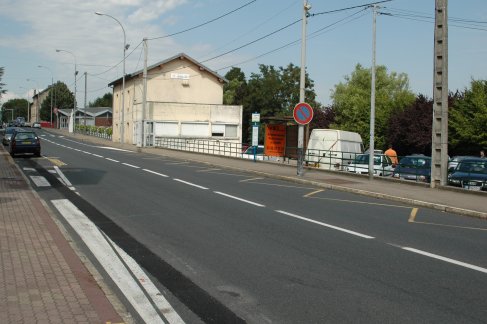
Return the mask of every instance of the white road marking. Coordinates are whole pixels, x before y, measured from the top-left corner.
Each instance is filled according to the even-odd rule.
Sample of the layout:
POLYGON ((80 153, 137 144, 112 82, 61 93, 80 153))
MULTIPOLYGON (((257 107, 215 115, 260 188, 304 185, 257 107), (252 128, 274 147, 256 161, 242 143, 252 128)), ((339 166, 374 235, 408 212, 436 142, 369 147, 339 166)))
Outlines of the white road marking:
POLYGON ((133 278, 130 272, 124 265, 114 252, 112 248, 100 231, 82 212, 67 199, 51 200, 55 207, 77 233, 115 283, 143 320, 145 323, 165 323, 154 308, 141 288, 133 278))
POLYGON ((140 168, 140 167, 126 163, 122 163, 122 164, 133 168, 138 168, 136 169, 140 168))
POLYGON ((99 146, 96 148, 99 148, 118 151, 128 152, 132 153, 133 151, 123 149, 111 147, 103 147, 99 146))
POLYGON ((216 191, 214 191, 214 193, 230 198, 244 202, 250 204, 260 207, 264 207, 266 206, 255 202, 254 202, 241 198, 224 193, 216 191))
POLYGON ((179 179, 175 178, 173 180, 186 184, 192 186, 202 189, 207 190, 208 188, 202 186, 189 182, 179 179))
POLYGON ((48 187, 52 185, 42 176, 30 176, 31 179, 37 187, 48 187))
POLYGON ((96 154, 92 154, 93 156, 101 158, 105 158, 103 156, 96 154))
POLYGON ((457 265, 474 270, 482 272, 487 274, 487 269, 477 266, 463 262, 452 259, 434 254, 420 250, 408 247, 400 247, 404 250, 419 254, 450 263, 457 265))
POLYGON ((167 175, 160 173, 147 169, 141 169, 144 171, 160 176, 164 177, 168 177, 167 175))
POLYGON ((26 171, 35 171, 35 169, 33 168, 28 167, 24 167, 23 170, 26 171))
POLYGON ((110 161, 119 163, 120 161, 113 159, 109 158, 105 158, 105 159, 110 161))
POLYGON ((65 176, 59 168, 58 166, 54 166, 54 168, 57 173, 60 177, 64 183, 70 190, 74 191, 75 189, 68 179, 65 176))
POLYGON ((373 239, 376 237, 374 237, 360 233, 343 228, 328 224, 314 220, 300 216, 294 214, 279 210, 275 210, 276 212, 292 217, 312 223, 322 226, 326 227, 340 231, 353 235, 368 239, 373 239))

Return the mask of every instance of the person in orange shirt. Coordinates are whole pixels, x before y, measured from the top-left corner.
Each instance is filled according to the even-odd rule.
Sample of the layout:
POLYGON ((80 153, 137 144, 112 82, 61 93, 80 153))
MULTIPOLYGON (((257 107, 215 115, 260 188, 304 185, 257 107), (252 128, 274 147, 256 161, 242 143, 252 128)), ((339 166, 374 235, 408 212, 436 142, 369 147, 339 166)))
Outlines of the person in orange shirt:
POLYGON ((394 167, 396 165, 398 164, 398 159, 396 151, 393 148, 392 144, 390 144, 388 150, 386 150, 384 154, 390 158, 394 167))

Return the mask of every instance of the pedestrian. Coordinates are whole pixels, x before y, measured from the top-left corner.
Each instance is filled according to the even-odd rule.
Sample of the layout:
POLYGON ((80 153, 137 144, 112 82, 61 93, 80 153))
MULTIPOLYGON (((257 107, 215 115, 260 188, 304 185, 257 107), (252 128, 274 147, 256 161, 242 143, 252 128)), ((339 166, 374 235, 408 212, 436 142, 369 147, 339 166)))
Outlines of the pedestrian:
POLYGON ((388 148, 389 149, 385 151, 385 155, 389 157, 391 159, 393 166, 396 166, 398 163, 398 159, 396 151, 393 148, 392 144, 389 144, 388 148))
POLYGON ((480 158, 485 158, 486 156, 485 157, 485 152, 486 151, 482 150, 480 152, 480 158))

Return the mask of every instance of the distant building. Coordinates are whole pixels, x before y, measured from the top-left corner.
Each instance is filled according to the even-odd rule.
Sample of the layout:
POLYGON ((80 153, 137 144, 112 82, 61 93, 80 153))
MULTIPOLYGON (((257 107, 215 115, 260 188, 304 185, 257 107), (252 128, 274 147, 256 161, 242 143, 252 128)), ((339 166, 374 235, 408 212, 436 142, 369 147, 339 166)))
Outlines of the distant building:
MULTIPOLYGON (((136 144, 140 137, 139 133, 144 122, 146 145, 150 145, 158 137, 212 139, 216 139, 241 143, 242 125, 242 106, 223 105, 223 87, 227 80, 221 76, 185 54, 181 53, 147 68, 147 103, 144 116, 142 112, 143 92, 143 70, 126 75, 125 81, 124 118, 124 142, 136 144)), ((122 77, 110 83, 109 86, 113 86, 113 141, 121 141, 120 124, 122 120, 121 116, 122 88, 122 77)))
MULTIPOLYGON (((112 127, 112 107, 89 107, 85 109, 80 107, 77 111, 76 109, 75 123, 80 125, 99 126, 112 127)), ((73 109, 58 109, 58 114, 59 128, 68 129, 71 116, 73 109)))

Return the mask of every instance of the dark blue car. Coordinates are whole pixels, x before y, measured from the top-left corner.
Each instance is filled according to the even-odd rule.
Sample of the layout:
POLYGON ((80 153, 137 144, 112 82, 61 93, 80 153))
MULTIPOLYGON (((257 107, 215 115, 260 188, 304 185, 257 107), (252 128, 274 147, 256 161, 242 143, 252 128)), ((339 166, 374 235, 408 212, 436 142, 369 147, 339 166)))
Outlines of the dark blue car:
POLYGON ((459 162, 459 163, 452 173, 448 177, 448 183, 453 186, 461 187, 470 190, 475 190, 477 191, 482 190, 487 191, 487 159, 483 158, 473 158, 469 159, 465 159, 459 162))
POLYGON ((401 158, 393 173, 393 177, 405 180, 413 180, 423 182, 430 182, 431 176, 431 158, 423 155, 412 155, 401 158))
POLYGON ((15 132, 14 132, 10 140, 9 147, 9 152, 12 157, 18 154, 24 154, 28 153, 33 154, 38 157, 41 155, 41 147, 40 140, 36 133, 32 131, 24 131, 20 130, 15 132))

